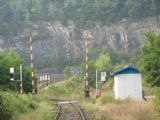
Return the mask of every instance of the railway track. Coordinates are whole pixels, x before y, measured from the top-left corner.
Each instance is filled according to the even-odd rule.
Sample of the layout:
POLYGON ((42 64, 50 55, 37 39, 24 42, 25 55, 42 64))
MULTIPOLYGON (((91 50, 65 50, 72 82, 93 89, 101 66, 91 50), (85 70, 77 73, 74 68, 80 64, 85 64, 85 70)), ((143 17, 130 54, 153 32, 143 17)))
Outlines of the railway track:
POLYGON ((74 101, 65 101, 53 99, 51 100, 56 102, 55 106, 56 104, 57 111, 56 115, 54 119, 55 120, 87 120, 83 111, 78 104, 74 101))

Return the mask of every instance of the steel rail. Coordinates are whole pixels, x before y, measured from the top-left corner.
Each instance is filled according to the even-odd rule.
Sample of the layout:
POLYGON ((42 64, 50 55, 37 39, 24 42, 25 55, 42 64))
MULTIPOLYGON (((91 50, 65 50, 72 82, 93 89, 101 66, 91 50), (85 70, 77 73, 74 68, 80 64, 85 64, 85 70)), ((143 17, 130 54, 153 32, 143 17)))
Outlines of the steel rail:
POLYGON ((62 102, 63 103, 64 102, 64 104, 69 104, 74 107, 76 110, 78 110, 79 114, 81 117, 82 120, 87 120, 86 117, 83 111, 82 110, 79 105, 76 105, 74 103, 71 102, 64 102, 63 100, 59 100, 59 99, 49 99, 53 101, 56 101, 56 104, 55 104, 59 108, 55 117, 54 120, 58 120, 62 113, 62 110, 63 108, 58 104, 58 102, 62 102), (62 101, 63 101, 63 102, 62 101))
POLYGON ((82 119, 82 120, 86 120, 85 114, 84 114, 82 110, 79 106, 72 103, 70 103, 73 107, 74 105, 74 109, 75 107, 79 112, 82 119))
POLYGON ((58 118, 59 118, 61 114, 62 108, 60 105, 56 104, 59 109, 54 119, 54 120, 58 120, 58 118))

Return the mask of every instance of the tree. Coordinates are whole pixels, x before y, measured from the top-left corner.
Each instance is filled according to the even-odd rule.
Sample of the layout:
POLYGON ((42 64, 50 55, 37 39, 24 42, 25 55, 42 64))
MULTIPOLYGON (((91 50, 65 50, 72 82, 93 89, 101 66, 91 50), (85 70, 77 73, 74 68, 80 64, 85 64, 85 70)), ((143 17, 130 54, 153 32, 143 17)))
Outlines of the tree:
POLYGON ((146 37, 147 41, 146 43, 142 48, 142 67, 145 77, 146 82, 151 84, 153 86, 160 86, 160 35, 157 35, 153 33, 149 32, 150 33, 146 33, 146 37))
POLYGON ((16 74, 15 78, 19 78, 19 66, 22 61, 20 57, 11 49, 5 54, 2 54, 3 58, 2 56, 2 59, 0 59, 1 75, 0 81, 0 85, 9 87, 10 88, 15 88, 13 87, 17 88, 18 84, 14 83, 11 83, 9 77, 9 69, 10 67, 14 67, 15 68, 15 72, 16 74))
MULTIPOLYGON (((19 65, 22 64, 22 60, 21 58, 14 50, 10 49, 7 53, 4 54, 0 53, 0 69, 1 67, 0 72, 0 89, 3 86, 4 89, 7 88, 14 90, 18 90, 19 92, 20 87, 19 82, 11 81, 10 82, 9 73, 9 69, 10 67, 14 67, 15 69, 15 80, 19 80, 20 77, 19 72, 19 65)), ((31 69, 25 66, 23 66, 23 88, 24 92, 29 93, 27 92, 31 92, 31 69)))
POLYGON ((95 65, 99 72, 100 71, 105 71, 109 72, 111 68, 111 62, 110 57, 108 53, 101 53, 96 61, 95 65))

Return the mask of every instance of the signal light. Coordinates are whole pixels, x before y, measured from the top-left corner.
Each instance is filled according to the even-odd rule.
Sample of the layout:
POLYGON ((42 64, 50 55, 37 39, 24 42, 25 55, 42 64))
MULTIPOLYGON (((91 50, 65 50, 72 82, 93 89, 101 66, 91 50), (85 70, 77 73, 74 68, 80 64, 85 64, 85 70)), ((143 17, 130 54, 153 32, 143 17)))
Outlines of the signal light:
POLYGON ((15 77, 14 72, 14 68, 10 68, 10 75, 9 73, 10 77, 10 80, 13 81, 15 77))

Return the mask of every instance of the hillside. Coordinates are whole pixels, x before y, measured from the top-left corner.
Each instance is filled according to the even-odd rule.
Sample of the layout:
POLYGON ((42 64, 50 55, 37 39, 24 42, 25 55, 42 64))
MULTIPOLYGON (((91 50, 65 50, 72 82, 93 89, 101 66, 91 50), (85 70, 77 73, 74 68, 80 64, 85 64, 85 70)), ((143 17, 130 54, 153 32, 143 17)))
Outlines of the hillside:
MULTIPOLYGON (((46 67, 52 67, 57 68, 57 71, 62 71, 65 65, 76 65, 82 63, 83 57, 84 43, 82 39, 82 34, 83 30, 90 30, 93 36, 93 37, 90 41, 90 49, 94 48, 95 51, 101 50, 103 52, 110 48, 116 50, 121 50, 126 53, 133 50, 138 48, 144 41, 144 32, 148 30, 158 30, 160 26, 159 23, 159 0, 144 0, 140 2, 137 0, 132 1, 130 0, 124 0, 120 1, 116 0, 112 1, 104 0, 60 0, 56 1, 50 0, 29 0, 31 1, 25 0, 24 1, 18 0, 12 1, 1 1, 0 8, 1 9, 0 16, 0 27, 3 28, 0 32, 0 47, 2 51, 6 51, 9 48, 15 48, 22 56, 27 63, 29 63, 28 52, 29 44, 29 33, 32 32, 33 34, 33 50, 36 67, 40 69, 46 67)), ((97 57, 99 53, 92 53, 91 57, 97 57)))
POLYGON ((89 120, 160 120, 160 0, 0 0, 0 120, 66 120, 80 120, 78 119, 89 120), (87 31, 90 37, 85 36, 87 31))

